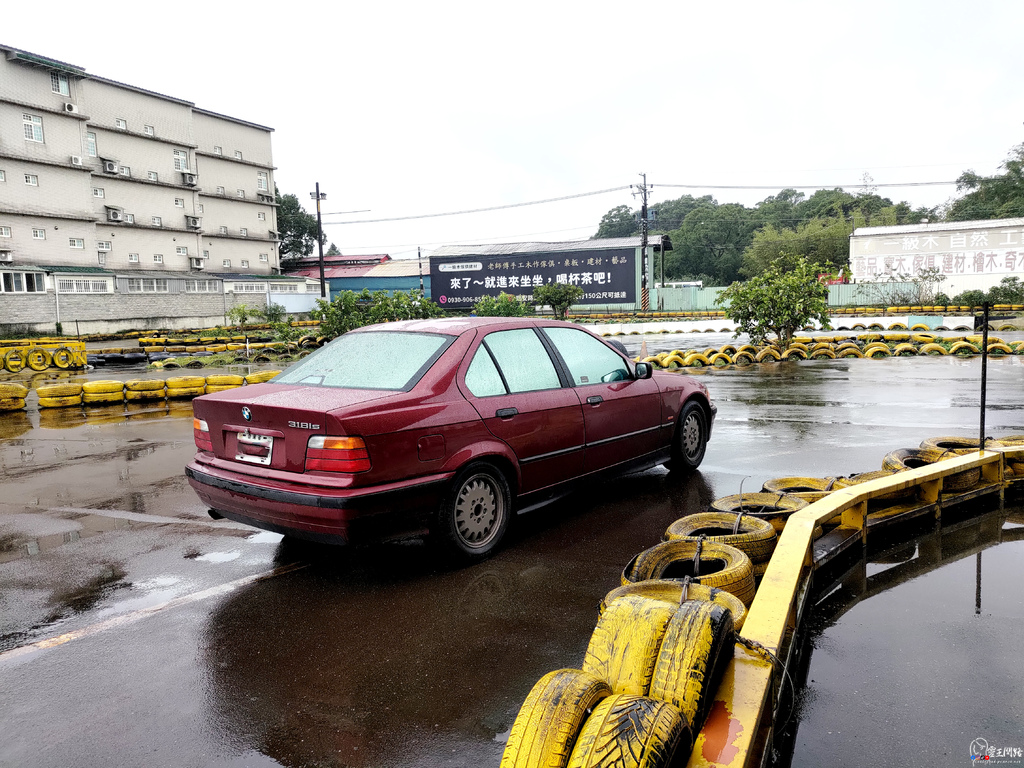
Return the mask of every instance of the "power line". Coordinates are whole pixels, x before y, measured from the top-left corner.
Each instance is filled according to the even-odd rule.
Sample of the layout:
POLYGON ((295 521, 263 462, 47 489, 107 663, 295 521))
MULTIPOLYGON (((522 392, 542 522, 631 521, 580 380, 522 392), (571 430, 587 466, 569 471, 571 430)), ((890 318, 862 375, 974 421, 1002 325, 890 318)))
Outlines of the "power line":
POLYGON ((865 183, 838 185, 768 185, 708 185, 686 184, 659 184, 651 186, 661 187, 694 189, 723 189, 758 190, 813 189, 817 190, 855 188, 900 187, 931 186, 955 186, 957 181, 933 181, 931 182, 890 183, 865 183))

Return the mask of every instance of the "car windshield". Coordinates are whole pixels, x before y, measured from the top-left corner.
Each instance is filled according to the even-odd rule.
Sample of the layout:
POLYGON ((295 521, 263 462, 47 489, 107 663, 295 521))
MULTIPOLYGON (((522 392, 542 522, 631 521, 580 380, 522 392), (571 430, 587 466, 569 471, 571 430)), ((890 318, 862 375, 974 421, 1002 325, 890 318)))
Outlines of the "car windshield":
POLYGON ((343 335, 273 379, 274 383, 354 389, 374 389, 404 391, 412 388, 449 345, 454 341, 454 337, 436 334, 376 331, 368 331, 343 335))

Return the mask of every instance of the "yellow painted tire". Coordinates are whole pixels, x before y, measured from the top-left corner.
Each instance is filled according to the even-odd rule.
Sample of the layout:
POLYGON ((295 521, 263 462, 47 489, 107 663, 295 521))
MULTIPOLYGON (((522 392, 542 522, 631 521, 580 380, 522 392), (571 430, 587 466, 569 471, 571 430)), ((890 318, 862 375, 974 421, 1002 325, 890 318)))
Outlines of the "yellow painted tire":
POLYGON ((166 398, 165 390, 162 388, 158 390, 143 390, 139 391, 131 390, 126 390, 124 394, 126 401, 162 400, 166 398))
POLYGON ((514 723, 500 763, 500 768, 560 768, 568 763, 572 749, 588 716, 601 700, 611 695, 611 690, 606 682, 582 670, 562 669, 548 673, 534 685, 521 707, 514 723))
POLYGON ((163 379, 133 379, 125 382, 125 390, 133 392, 162 391, 165 387, 165 383, 163 379))
POLYGON ((742 510, 744 514, 751 515, 766 520, 772 524, 777 533, 781 533, 789 516, 794 512, 807 506, 807 501, 798 497, 787 494, 762 493, 737 494, 719 498, 712 502, 711 508, 716 511, 726 512, 735 515, 742 510))
POLYGON ((921 344, 935 343, 939 337, 934 334, 927 333, 925 334, 914 334, 910 337, 912 341, 921 344))
POLYGON ((175 388, 167 387, 166 394, 167 399, 178 399, 193 398, 205 394, 205 386, 199 386, 197 387, 179 387, 175 388))
POLYGON ((855 345, 852 347, 848 347, 839 351, 837 354, 837 358, 859 358, 863 359, 865 355, 855 345))
POLYGON ((29 392, 29 388, 17 383, 0 383, 0 398, 25 398, 29 392))
POLYGON ((918 355, 938 355, 943 356, 947 354, 946 350, 939 343, 927 343, 922 345, 918 351, 918 355))
POLYGON ((25 355, 21 350, 15 349, 9 349, 4 356, 4 368, 8 371, 14 373, 20 372, 24 368, 25 362, 25 355))
POLYGON ((188 388, 205 387, 206 381, 205 377, 201 376, 178 376, 170 377, 165 381, 167 389, 181 389, 188 388))
POLYGON ((28 367, 35 371, 43 371, 50 367, 52 359, 52 353, 43 348, 36 347, 29 350, 26 356, 26 363, 28 367))
POLYGON ((893 356, 914 355, 918 355, 918 348, 913 344, 908 342, 904 342, 897 345, 893 351, 893 356))
POLYGON ((39 409, 52 408, 58 408, 76 406, 80 406, 83 402, 83 397, 81 393, 77 395, 39 397, 38 402, 39 409))
POLYGON ((734 626, 737 631, 741 629, 746 617, 746 607, 735 595, 720 589, 696 583, 689 584, 687 590, 687 601, 682 601, 682 579, 652 579, 620 586, 610 591, 600 603, 599 610, 601 614, 615 601, 627 595, 635 595, 654 600, 658 600, 676 608, 690 601, 707 601, 728 609, 732 612, 734 626))
POLYGON ((745 515, 741 516, 738 533, 733 534, 732 530, 738 516, 719 512, 706 512, 692 514, 676 520, 668 527, 664 535, 665 540, 681 540, 696 541, 698 537, 703 536, 704 540, 730 545, 743 552, 749 557, 752 563, 760 563, 768 560, 774 551, 777 541, 777 535, 773 526, 764 520, 745 515))
POLYGON ((645 697, 621 694, 607 697, 599 703, 585 723, 568 762, 568 768, 664 768, 671 765, 676 754, 687 755, 692 750, 693 738, 690 725, 685 722, 679 710, 670 704, 645 697))
POLYGON ((689 602, 680 607, 669 623, 658 657, 650 690, 650 697, 671 704, 681 711, 684 721, 691 724, 693 730, 699 732, 702 727, 724 668, 731 658, 734 641, 734 623, 730 612, 710 602, 689 602))
POLYGON ((730 592, 748 606, 754 598, 755 586, 749 556, 729 545, 705 541, 701 547, 700 570, 704 573, 694 576, 693 568, 698 546, 695 541, 664 541, 640 553, 625 568, 622 575, 622 584, 654 579, 693 577, 693 581, 730 592), (712 568, 718 569, 712 572, 707 571, 712 568))
POLYGON ((887 358, 892 356, 892 353, 886 345, 870 345, 864 349, 864 357, 869 358, 887 358))
POLYGON ((998 352, 1004 354, 1014 354, 1014 350, 1008 345, 1002 342, 997 342, 995 343, 990 343, 987 348, 988 353, 991 354, 998 352))
MULTIPOLYGON (((888 469, 884 469, 850 475, 849 477, 841 477, 837 478, 834 487, 836 490, 850 487, 866 482, 884 477, 887 477, 897 473, 895 470, 888 469)), ((884 501, 904 499, 912 497, 916 494, 916 489, 913 487, 899 490, 876 497, 876 500, 884 501)))
POLYGON ((785 477, 771 479, 763 484, 762 492, 766 493, 791 495, 811 503, 829 495, 833 489, 834 478, 796 477, 785 477))
POLYGON ((781 354, 781 360, 788 360, 792 358, 806 360, 808 357, 808 353, 805 347, 801 345, 793 345, 781 354))
POLYGON ((710 366, 711 364, 710 359, 704 354, 696 352, 687 355, 684 360, 684 367, 693 367, 698 365, 705 366, 710 366))
POLYGON ((676 608, 660 601, 633 595, 616 601, 600 616, 589 642, 582 669, 607 683, 614 693, 644 695, 648 692, 657 656, 666 627, 676 608))
POLYGON ((24 398, 8 397, 0 397, 0 412, 20 410, 24 409, 26 406, 24 398))
POLYGON ((242 385, 227 385, 215 386, 207 385, 205 392, 207 394, 225 391, 237 388, 242 385))
POLYGON ((94 381, 85 382, 82 386, 83 393, 90 394, 121 393, 124 388, 124 383, 120 381, 110 380, 98 380, 94 381))
POLYGON ((733 358, 733 363, 736 365, 749 365, 755 363, 755 357, 749 351, 739 351, 733 358))
POLYGON ((816 349, 810 353, 810 359, 837 359, 837 354, 831 349, 828 348, 824 349, 816 349))
POLYGON ((733 364, 733 361, 728 354, 722 352, 718 352, 709 358, 709 363, 714 366, 720 365, 724 366, 733 364))
POLYGON ((65 370, 73 366, 75 362, 74 354, 70 350, 65 347, 60 347, 53 351, 51 360, 54 366, 61 370, 65 370))
MULTIPOLYGON (((955 457, 957 453, 938 449, 898 449, 885 455, 881 468, 899 471, 925 466, 947 459, 955 457)), ((982 468, 978 467, 944 477, 942 485, 943 492, 952 492, 966 490, 974 486, 980 481, 982 468)))
POLYGON ((766 347, 759 351, 755 357, 755 361, 759 363, 769 361, 778 362, 781 358, 779 352, 773 347, 766 347))
POLYGON ((953 344, 950 349, 948 354, 953 355, 960 354, 962 351, 970 354, 980 354, 980 349, 970 342, 965 341, 961 341, 953 344))
POLYGON ((265 382, 270 380, 280 374, 281 370, 267 370, 250 374, 245 376, 245 380, 247 384, 252 384, 265 382))
POLYGON ((123 390, 115 392, 97 392, 95 393, 83 392, 82 401, 85 404, 118 404, 124 402, 124 397, 123 390))
POLYGON ((37 395, 41 398, 60 398, 72 396, 79 396, 83 393, 82 384, 78 383, 68 383, 64 384, 48 385, 37 387, 37 395))

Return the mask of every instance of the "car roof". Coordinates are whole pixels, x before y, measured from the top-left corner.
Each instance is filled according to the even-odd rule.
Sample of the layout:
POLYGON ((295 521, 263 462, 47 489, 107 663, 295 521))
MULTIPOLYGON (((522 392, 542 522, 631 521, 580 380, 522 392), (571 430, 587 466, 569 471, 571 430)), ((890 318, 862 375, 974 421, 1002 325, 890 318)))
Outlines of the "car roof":
POLYGON ((355 330, 360 332, 371 331, 438 333, 449 335, 458 335, 476 329, 496 330, 540 326, 578 327, 566 322, 544 317, 480 317, 470 316, 401 321, 365 326, 355 330))

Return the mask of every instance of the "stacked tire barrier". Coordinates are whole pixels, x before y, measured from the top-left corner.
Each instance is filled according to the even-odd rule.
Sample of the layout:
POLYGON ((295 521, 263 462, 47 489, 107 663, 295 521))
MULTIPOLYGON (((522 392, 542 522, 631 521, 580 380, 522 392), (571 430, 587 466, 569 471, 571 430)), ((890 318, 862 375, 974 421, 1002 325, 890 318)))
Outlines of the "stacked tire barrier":
POLYGON ((0 369, 12 373, 18 373, 24 370, 30 370, 38 372, 50 369, 64 370, 81 369, 86 365, 85 343, 78 341, 68 341, 61 339, 44 339, 7 340, 0 344, 0 369))
MULTIPOLYGON (((635 360, 651 363, 663 369, 746 365, 797 360, 863 358, 875 359, 906 356, 972 356, 981 354, 982 336, 967 336, 945 337, 923 332, 886 334, 868 333, 855 336, 825 336, 812 339, 807 337, 796 339, 786 350, 774 345, 758 346, 745 344, 738 347, 730 344, 717 348, 674 350, 663 352, 635 360)), ((997 337, 990 337, 987 349, 989 356, 1024 355, 1024 341, 1005 342, 997 337)))
MULTIPOLYGON (((711 511, 685 516, 669 525, 661 542, 634 557, 623 569, 621 586, 609 592, 601 602, 598 619, 580 668, 555 670, 541 678, 527 696, 515 720, 501 762, 501 768, 583 768, 611 766, 652 768, 684 764, 705 721, 723 670, 733 656, 734 641, 760 654, 765 648, 740 636, 747 613, 789 515, 833 491, 978 450, 979 440, 955 437, 937 437, 924 440, 919 448, 894 450, 883 459, 883 470, 830 478, 786 477, 767 481, 760 492, 727 496, 713 502, 711 511)), ((943 493, 962 493, 982 480, 972 470, 943 477, 943 493)), ((984 441, 987 449, 1024 445, 1024 434, 984 441)), ((872 498, 873 504, 898 504, 907 499, 906 488, 872 498)), ((1006 461, 1007 469, 1024 477, 1024 461, 1006 461)), ((825 534, 820 524, 811 535, 816 539, 825 534)))
MULTIPOLYGON (((38 407, 42 409, 121 404, 143 401, 156 401, 190 399, 203 394, 228 390, 242 386, 268 381, 282 371, 276 370, 266 370, 246 375, 176 376, 165 379, 98 380, 81 383, 64 383, 37 387, 38 407)), ((0 411, 21 410, 26 408, 26 398, 31 390, 20 384, 0 384, 0 411)))

